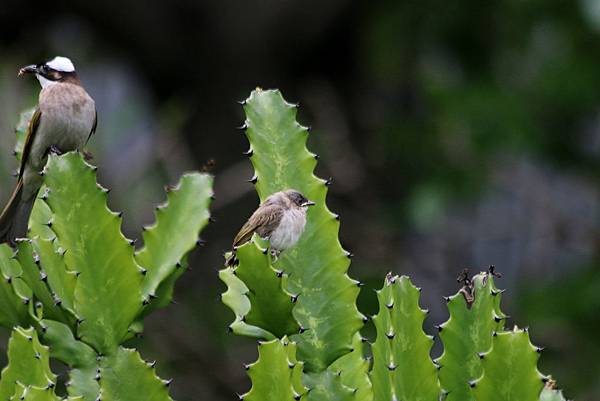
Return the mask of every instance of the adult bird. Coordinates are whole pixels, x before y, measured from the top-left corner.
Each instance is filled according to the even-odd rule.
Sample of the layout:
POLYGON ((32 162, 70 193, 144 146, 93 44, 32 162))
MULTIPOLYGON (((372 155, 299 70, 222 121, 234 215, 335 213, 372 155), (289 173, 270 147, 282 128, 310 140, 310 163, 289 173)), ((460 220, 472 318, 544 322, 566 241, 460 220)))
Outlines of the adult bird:
POLYGON ((43 179, 40 173, 44 168, 49 152, 58 154, 74 150, 82 150, 97 127, 97 115, 94 101, 82 86, 72 61, 65 57, 56 57, 48 62, 21 68, 18 75, 22 76, 30 74, 36 76, 42 88, 39 95, 38 106, 29 123, 16 186, 0 217, 0 242, 14 244, 14 239, 26 236, 30 213, 43 179))
POLYGON ((315 203, 309 200, 299 191, 291 189, 272 194, 261 204, 242 227, 233 242, 233 249, 226 261, 226 266, 231 266, 237 263, 235 252, 237 248, 250 240, 255 232, 262 238, 269 240, 272 255, 276 257, 283 251, 294 246, 302 235, 306 222, 306 210, 315 203))

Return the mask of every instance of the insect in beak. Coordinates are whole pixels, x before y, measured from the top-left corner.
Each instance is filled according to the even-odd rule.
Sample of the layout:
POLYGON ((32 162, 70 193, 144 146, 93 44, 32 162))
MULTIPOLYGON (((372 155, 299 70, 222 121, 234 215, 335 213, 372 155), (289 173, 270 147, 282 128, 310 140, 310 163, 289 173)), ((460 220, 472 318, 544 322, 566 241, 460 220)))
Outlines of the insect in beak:
POLYGON ((30 65, 20 69, 18 75, 19 77, 30 73, 37 73, 38 71, 38 67, 35 65, 30 65))

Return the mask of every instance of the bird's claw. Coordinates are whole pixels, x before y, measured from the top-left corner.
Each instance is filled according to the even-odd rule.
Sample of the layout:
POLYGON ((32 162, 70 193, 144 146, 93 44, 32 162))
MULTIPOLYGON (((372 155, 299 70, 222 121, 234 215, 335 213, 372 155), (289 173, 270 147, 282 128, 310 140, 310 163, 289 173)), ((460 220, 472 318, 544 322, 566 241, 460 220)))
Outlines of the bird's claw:
POLYGON ((94 158, 93 154, 90 152, 86 150, 83 150, 82 153, 85 161, 92 161, 94 158))
POLYGON ((49 149, 49 152, 55 155, 57 155, 59 156, 63 154, 63 152, 55 145, 51 145, 49 149))

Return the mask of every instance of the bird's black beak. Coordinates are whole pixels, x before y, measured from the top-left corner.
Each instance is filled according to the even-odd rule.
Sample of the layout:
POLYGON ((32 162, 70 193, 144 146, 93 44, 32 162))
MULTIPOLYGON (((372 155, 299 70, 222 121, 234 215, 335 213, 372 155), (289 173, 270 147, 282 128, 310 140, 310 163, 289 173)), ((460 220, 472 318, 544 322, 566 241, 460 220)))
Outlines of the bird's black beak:
POLYGON ((311 206, 315 205, 315 202, 308 200, 301 205, 303 206, 311 206))
POLYGON ((37 65, 31 65, 24 67, 19 70, 18 76, 22 76, 26 74, 33 74, 38 73, 38 69, 37 65))

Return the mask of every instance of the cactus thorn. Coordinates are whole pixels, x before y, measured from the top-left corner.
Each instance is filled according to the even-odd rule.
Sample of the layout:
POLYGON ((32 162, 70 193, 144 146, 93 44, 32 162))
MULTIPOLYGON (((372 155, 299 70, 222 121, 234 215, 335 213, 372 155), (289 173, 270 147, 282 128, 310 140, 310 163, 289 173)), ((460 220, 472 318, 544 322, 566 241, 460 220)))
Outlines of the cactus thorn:
POLYGON ((248 180, 246 181, 251 183, 253 184, 256 184, 258 180, 258 178, 256 174, 254 175, 248 180))
POLYGON ((338 214, 334 214, 334 216, 335 220, 339 221, 340 219, 340 215, 338 214))
POLYGON ((243 106, 247 104, 247 101, 245 100, 240 100, 242 101, 237 101, 237 103, 243 106))
POLYGON ((134 246, 137 240, 138 239, 130 239, 129 241, 129 245, 134 246))
POLYGON ((263 250, 262 248, 262 253, 266 255, 268 252, 268 248, 264 248, 263 250))
POLYGON ((167 388, 168 387, 171 385, 171 384, 173 380, 172 378, 170 379, 164 380, 163 382, 167 388))
POLYGON ((276 277, 281 278, 282 278, 284 273, 283 270, 276 270, 276 277))
POLYGON ((493 331, 492 336, 495 337, 499 334, 495 331, 493 331))
POLYGON ((142 267, 140 267, 140 272, 142 275, 146 275, 147 273, 147 269, 146 269, 142 267))
POLYGON ((12 282, 12 278, 13 277, 9 276, 6 278, 6 282, 9 284, 13 283, 12 282))
POLYGON ((149 299, 145 298, 144 298, 142 302, 143 305, 145 306, 149 304, 150 303, 149 299))
POLYGON ((296 295, 292 295, 291 298, 292 303, 296 303, 297 300, 300 294, 294 294, 296 295))
POLYGON ((391 340, 394 338, 395 334, 395 332, 394 334, 391 330, 390 332, 386 333, 386 337, 391 340))
POLYGON ((150 299, 154 299, 158 297, 157 296, 155 293, 149 293, 149 297, 150 299))
POLYGON ((474 388, 476 385, 476 380, 472 380, 468 382, 469 386, 472 388, 474 388))
POLYGON ((26 305, 28 305, 30 301, 30 298, 26 297, 23 299, 23 303, 26 305))
POLYGON ((346 257, 350 259, 353 258, 354 254, 348 251, 345 251, 345 253, 346 257))
POLYGON ((153 361, 147 362, 147 366, 151 368, 154 368, 156 364, 156 362, 154 359, 153 361))
POLYGON ((443 298, 447 304, 448 303, 450 302, 450 297, 446 296, 444 296, 443 298))
POLYGON ((54 383, 50 381, 49 381, 47 385, 47 389, 51 389, 55 387, 55 383, 54 383))
POLYGON ((117 217, 122 218, 123 215, 123 211, 121 211, 117 213, 117 217))
POLYGON ((252 157, 253 153, 253 149, 251 148, 248 149, 248 150, 242 153, 244 155, 250 157, 252 157))
POLYGON ((326 186, 330 186, 333 182, 333 178, 331 177, 327 178, 329 179, 324 180, 324 185, 326 186))
POLYGON ((433 326, 439 331, 437 332, 441 332, 443 329, 443 325, 439 324, 441 325, 437 325, 433 326))
POLYGON ((394 303, 395 302, 391 301, 390 302, 386 304, 386 306, 388 309, 392 309, 394 305, 394 303))
POLYGON ((197 242, 196 240, 196 245, 199 246, 204 246, 206 243, 206 241, 200 238, 198 238, 197 242))
POLYGON ((300 326, 299 329, 299 334, 301 334, 305 332, 306 330, 304 327, 300 326))
POLYGON ((175 266, 177 268, 181 268, 182 266, 182 265, 181 261, 178 261, 175 266))
POLYGON ((44 282, 47 282, 47 274, 45 272, 41 271, 40 274, 40 280, 44 282))
POLYGON ((215 218, 212 216, 211 215, 208 219, 209 224, 210 223, 214 223, 216 222, 216 218, 215 218))
POLYGON ((41 354, 39 352, 35 352, 34 357, 34 358, 39 360, 40 358, 41 360, 41 354))
POLYGON ((243 124, 237 127, 236 128, 236 129, 241 130, 242 130, 242 131, 247 129, 248 128, 247 119, 243 124))
POLYGON ((363 316, 362 319, 363 323, 367 323, 369 320, 369 318, 367 316, 363 316))
POLYGON ((536 351, 537 353, 541 353, 544 349, 544 347, 536 347, 536 351))
POLYGON ((313 156, 315 160, 319 160, 320 156, 318 154, 314 154, 313 156))
POLYGON ((392 363, 391 363, 387 366, 388 370, 393 371, 396 369, 396 365, 392 363))
POLYGON ((478 355, 480 359, 484 359, 485 355, 485 353, 483 352, 479 352, 478 355))

